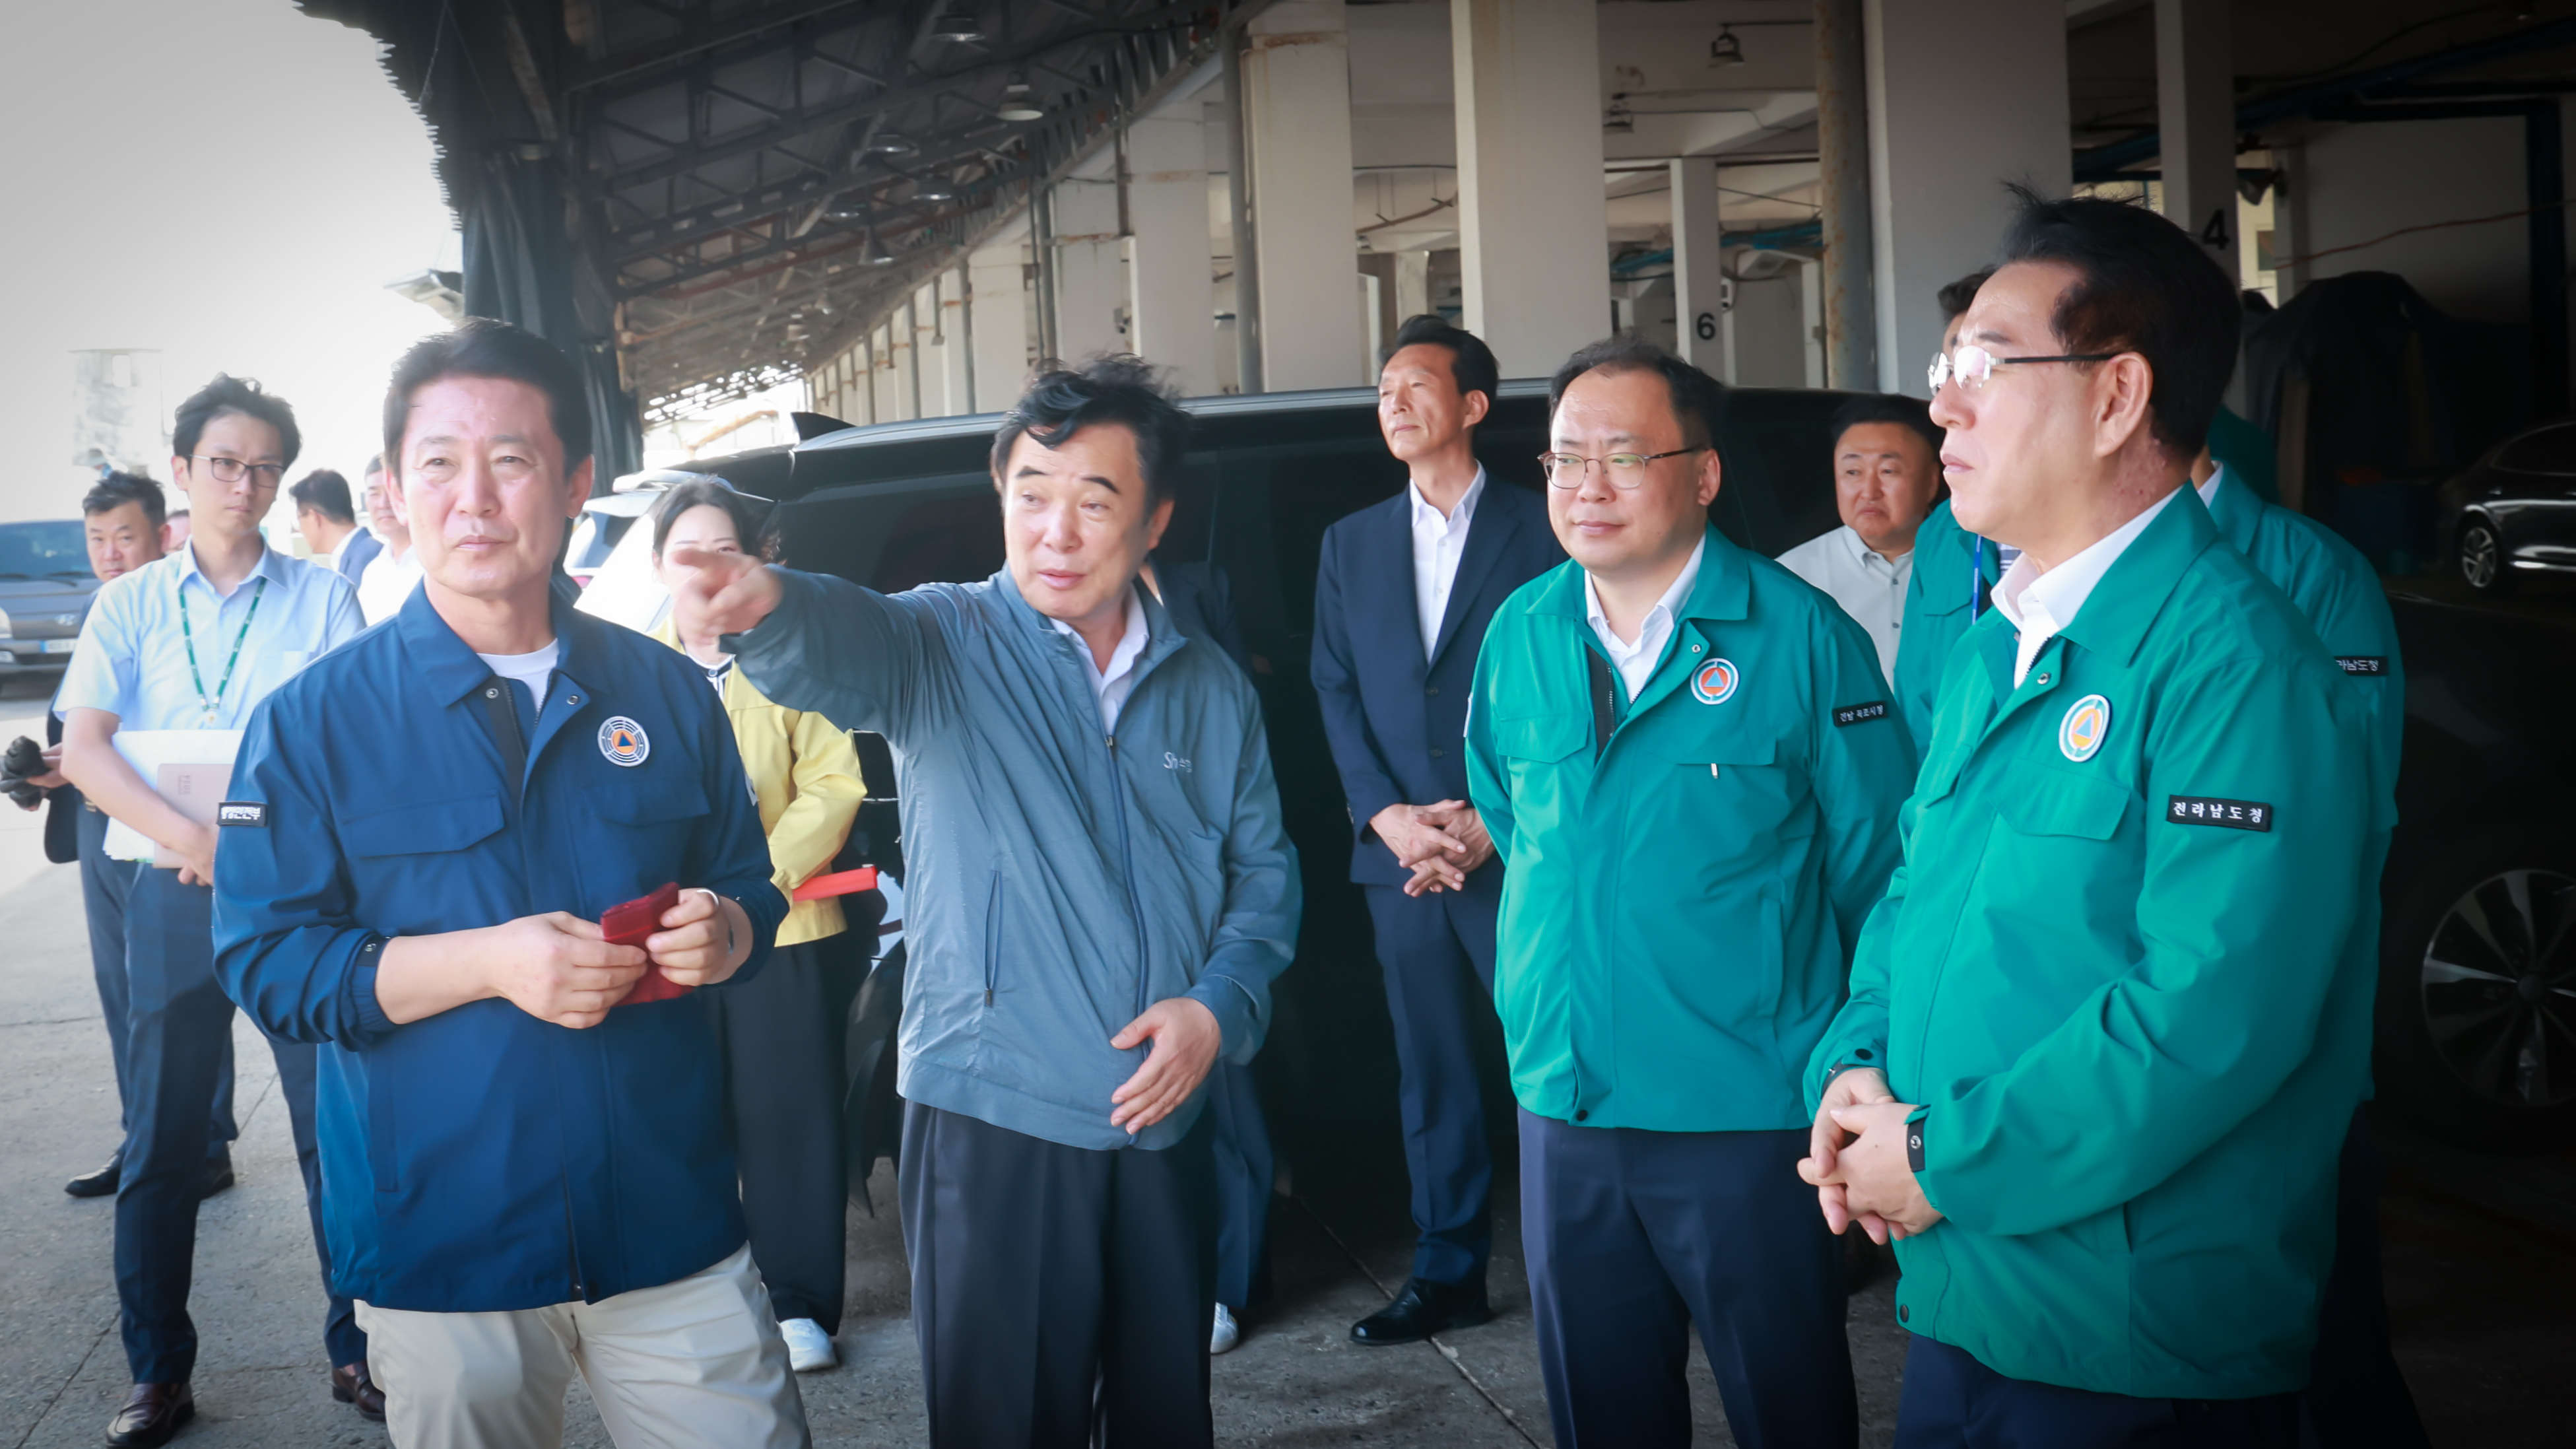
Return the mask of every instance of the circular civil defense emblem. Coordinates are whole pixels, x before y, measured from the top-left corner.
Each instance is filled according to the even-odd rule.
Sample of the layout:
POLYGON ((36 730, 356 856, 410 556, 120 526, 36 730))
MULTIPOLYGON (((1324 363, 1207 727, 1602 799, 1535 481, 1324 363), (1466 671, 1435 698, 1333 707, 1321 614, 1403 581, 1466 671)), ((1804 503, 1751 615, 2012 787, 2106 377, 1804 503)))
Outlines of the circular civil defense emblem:
POLYGON ((1691 678, 1691 690, 1694 697, 1703 704, 1712 705, 1723 703, 1735 693, 1740 683, 1740 671, 1731 661, 1721 658, 1712 658, 1695 670, 1691 678))
POLYGON ((2058 731, 2058 743, 2062 754, 2070 761, 2080 763, 2090 759, 2098 751, 2106 737, 2111 719, 2111 707, 2106 698, 2098 694, 2090 694, 2076 701, 2065 714, 2058 731))
POLYGON ((649 741, 642 727, 633 719, 621 715, 611 717, 600 726, 598 742, 602 755, 614 764, 630 767, 642 764, 649 755, 649 741))

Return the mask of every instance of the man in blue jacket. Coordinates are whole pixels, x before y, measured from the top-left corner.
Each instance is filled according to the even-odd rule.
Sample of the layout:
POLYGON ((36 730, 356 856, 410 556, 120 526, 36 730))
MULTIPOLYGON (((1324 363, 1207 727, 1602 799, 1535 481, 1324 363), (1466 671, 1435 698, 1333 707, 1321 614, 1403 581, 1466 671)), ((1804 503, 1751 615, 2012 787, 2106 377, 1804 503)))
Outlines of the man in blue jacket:
POLYGON ((418 345, 398 364, 387 400, 388 487, 409 516, 426 577, 398 615, 321 660, 254 713, 220 821, 214 929, 222 987, 275 1038, 322 1043, 321 1172, 335 1284, 356 1300, 394 1442, 406 1449, 515 1449, 560 1443, 564 1394, 576 1366, 619 1442, 799 1447, 807 1435, 783 1340, 746 1242, 715 1042, 697 995, 757 970, 786 908, 726 715, 695 666, 653 640, 573 611, 549 586, 567 520, 591 491, 588 402, 572 361, 533 334, 480 318, 418 345), (637 945, 608 942, 601 916, 670 883, 684 888, 637 945))
POLYGON ((1213 1166, 1199 1088, 1216 1059, 1249 1060, 1271 1021, 1271 982, 1292 957, 1300 890, 1252 687, 1215 647, 1183 637, 1137 576, 1170 518, 1186 420, 1138 358, 1109 358, 1040 374, 997 432, 991 456, 1009 564, 981 584, 932 584, 893 596, 727 554, 680 553, 752 681, 777 702, 884 735, 895 749, 905 814, 909 964, 897 1084, 907 1104, 900 1187, 932 1443, 947 1446, 1086 1444, 1097 1414, 1108 1445, 1207 1446, 1214 1434, 1207 1396, 1215 1250, 1213 1166))
POLYGON ((1325 729, 1346 794, 1355 839, 1350 876, 1365 891, 1395 1034, 1405 1153, 1418 1238, 1410 1280, 1390 1303, 1352 1327, 1353 1340, 1372 1346, 1414 1342, 1449 1327, 1485 1321, 1492 1165, 1477 1059, 1479 1037, 1494 1035, 1493 978, 1503 866, 1472 804, 1462 743, 1477 659, 1489 620, 1511 592, 1565 559, 1536 493, 1489 478, 1473 451, 1474 430, 1493 405, 1500 369, 1484 341, 1430 314, 1404 324, 1380 374, 1379 421, 1389 448, 1411 474, 1403 493, 1336 522, 1324 536, 1318 573, 1311 669, 1325 729))

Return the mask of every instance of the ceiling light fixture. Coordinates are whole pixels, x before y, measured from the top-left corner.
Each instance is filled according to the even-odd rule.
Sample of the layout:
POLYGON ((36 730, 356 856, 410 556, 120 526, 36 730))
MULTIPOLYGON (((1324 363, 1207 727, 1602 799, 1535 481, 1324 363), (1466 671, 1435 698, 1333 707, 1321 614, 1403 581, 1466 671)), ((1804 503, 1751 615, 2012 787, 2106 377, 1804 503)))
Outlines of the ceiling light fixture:
POLYGON ((952 188, 944 184, 932 182, 920 185, 915 189, 914 198, 921 201, 942 202, 954 200, 957 193, 952 188))
POLYGON ((1015 78, 1007 85, 1004 98, 996 112, 997 118, 1009 122, 1027 122, 1043 119, 1044 112, 1038 104, 1030 86, 1024 81, 1015 78))
POLYGON ((933 38, 952 43, 979 43, 986 38, 979 21, 970 11, 959 9, 944 13, 933 22, 931 33, 933 38))
POLYGON ((896 131, 883 131, 867 140, 864 150, 881 155, 899 155, 913 153, 917 148, 914 143, 896 131))
POLYGON ((1744 64, 1745 58, 1741 39, 1733 35, 1730 28, 1722 25, 1720 35, 1710 44, 1710 68, 1721 68, 1744 64))

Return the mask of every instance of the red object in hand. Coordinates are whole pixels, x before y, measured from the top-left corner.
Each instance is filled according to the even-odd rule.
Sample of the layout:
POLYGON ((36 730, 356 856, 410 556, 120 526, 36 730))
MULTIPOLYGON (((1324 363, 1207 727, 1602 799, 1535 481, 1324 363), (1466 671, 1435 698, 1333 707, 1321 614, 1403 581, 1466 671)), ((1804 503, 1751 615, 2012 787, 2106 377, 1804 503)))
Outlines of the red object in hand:
MULTIPOLYGON (((608 943, 642 948, 649 937, 662 929, 662 916, 678 904, 681 889, 674 883, 667 883, 651 895, 613 907, 603 914, 601 925, 608 943)), ((619 1006, 675 999, 693 988, 671 981, 657 965, 648 965, 645 973, 619 1002, 619 1006)))
POLYGON ((830 898, 872 890, 878 888, 878 872, 876 866, 864 866, 852 870, 811 877, 793 892, 792 898, 798 902, 830 898))

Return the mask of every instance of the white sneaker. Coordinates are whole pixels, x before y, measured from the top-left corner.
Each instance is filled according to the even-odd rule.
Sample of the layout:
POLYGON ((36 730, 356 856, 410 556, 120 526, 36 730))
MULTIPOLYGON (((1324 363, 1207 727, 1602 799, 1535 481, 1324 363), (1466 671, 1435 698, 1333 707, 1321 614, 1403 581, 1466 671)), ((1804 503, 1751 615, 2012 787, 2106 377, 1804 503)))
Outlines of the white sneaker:
POLYGON ((1212 1355, 1221 1355, 1235 1348, 1240 1340, 1240 1328, 1235 1318, 1226 1305, 1219 1303, 1214 1308, 1210 1350, 1212 1355))
POLYGON ((808 1318, 783 1320, 779 1326, 789 1350, 791 1368, 797 1372, 810 1372, 834 1368, 838 1362, 832 1340, 815 1320, 808 1318))

